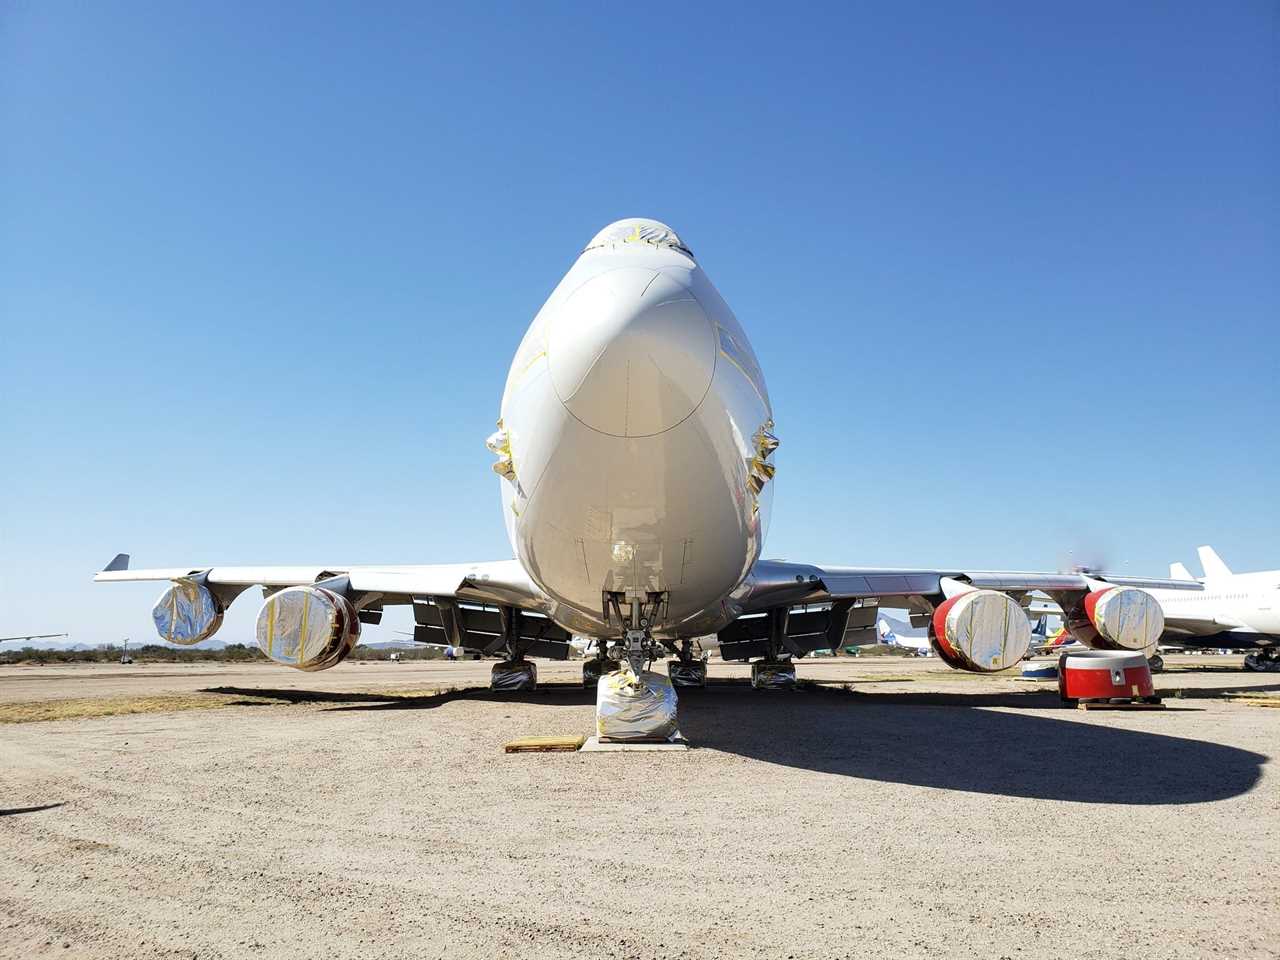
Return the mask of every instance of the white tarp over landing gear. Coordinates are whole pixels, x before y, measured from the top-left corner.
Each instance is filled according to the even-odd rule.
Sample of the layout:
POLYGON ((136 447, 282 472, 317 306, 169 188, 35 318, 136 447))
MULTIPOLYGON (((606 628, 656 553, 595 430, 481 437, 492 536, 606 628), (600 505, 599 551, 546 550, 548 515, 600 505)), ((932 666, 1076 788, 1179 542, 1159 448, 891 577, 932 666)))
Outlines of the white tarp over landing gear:
POLYGON ((677 695, 669 679, 651 671, 644 671, 637 677, 628 668, 601 676, 597 689, 597 734, 602 741, 672 741, 678 738, 677 709, 677 695))

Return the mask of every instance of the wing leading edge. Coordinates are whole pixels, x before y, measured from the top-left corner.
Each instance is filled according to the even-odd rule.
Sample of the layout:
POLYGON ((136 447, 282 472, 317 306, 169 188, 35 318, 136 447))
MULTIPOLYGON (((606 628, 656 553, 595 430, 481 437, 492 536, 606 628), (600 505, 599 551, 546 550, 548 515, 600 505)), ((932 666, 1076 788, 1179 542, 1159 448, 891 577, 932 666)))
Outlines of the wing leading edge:
POLYGON ((886 605, 893 601, 907 602, 913 599, 943 599, 969 588, 993 589, 1018 595, 1037 591, 1052 595, 1059 593, 1085 593, 1110 586, 1189 590, 1203 590, 1203 585, 1194 581, 1151 579, 1108 574, 1052 573, 970 570, 958 568, 929 570, 920 569, 868 568, 805 564, 779 560, 760 560, 733 596, 745 615, 785 604, 793 605, 859 599, 874 599, 886 605))
POLYGON ((128 569, 128 555, 121 554, 93 578, 95 582, 166 581, 197 579, 208 585, 243 589, 252 586, 272 588, 315 584, 340 578, 347 579, 351 594, 380 595, 383 603, 411 603, 416 598, 434 597, 513 605, 530 611, 545 612, 549 604, 548 598, 534 584, 517 559, 463 564, 366 566, 362 565, 262 566, 195 566, 143 569, 128 569))

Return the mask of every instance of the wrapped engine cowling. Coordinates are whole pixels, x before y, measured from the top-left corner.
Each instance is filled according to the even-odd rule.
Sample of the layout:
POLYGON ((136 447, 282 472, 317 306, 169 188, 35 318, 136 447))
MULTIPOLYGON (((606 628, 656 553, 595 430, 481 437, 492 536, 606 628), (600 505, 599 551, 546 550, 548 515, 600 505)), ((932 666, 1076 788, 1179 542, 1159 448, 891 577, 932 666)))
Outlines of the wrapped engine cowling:
POLYGON ((1164 630, 1164 617, 1159 602, 1150 594, 1138 588, 1121 586, 1090 593, 1084 597, 1084 611, 1089 623, 1071 623, 1072 632, 1090 647, 1117 650, 1152 650, 1164 630))
POLYGON ((1023 658, 1031 642, 1030 625, 1021 607, 1010 597, 998 591, 980 589, 958 594, 945 601, 936 608, 930 626, 930 640, 940 658, 954 668, 975 672, 994 672, 1015 664, 1023 658))
POLYGON ((161 596, 153 608, 152 615, 159 636, 168 642, 180 645, 190 645, 198 643, 214 634, 222 624, 224 611, 214 594, 205 586, 192 580, 176 580, 161 596))
POLYGON ((283 589, 272 595, 265 601, 257 619, 256 637, 259 648, 273 661, 305 671, 316 671, 329 668, 344 660, 359 639, 360 627, 356 611, 350 602, 337 593, 317 586, 297 586, 283 589))
POLYGON ((597 688, 597 732, 600 739, 614 741, 671 741, 677 737, 677 696, 669 678, 647 670, 637 678, 628 668, 602 675, 597 688))

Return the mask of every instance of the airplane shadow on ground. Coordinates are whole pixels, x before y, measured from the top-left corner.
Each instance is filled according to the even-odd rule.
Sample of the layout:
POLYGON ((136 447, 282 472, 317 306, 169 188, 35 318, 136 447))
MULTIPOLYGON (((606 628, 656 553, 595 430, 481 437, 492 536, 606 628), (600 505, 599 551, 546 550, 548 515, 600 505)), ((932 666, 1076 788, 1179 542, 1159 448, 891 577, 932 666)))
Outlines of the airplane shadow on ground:
MULTIPOLYGON (((1042 690, 1003 694, 873 693, 811 686, 792 692, 757 691, 744 684, 723 683, 681 693, 680 726, 691 745, 789 767, 856 778, 996 795, 1090 803, 1164 805, 1211 802, 1243 794, 1257 784, 1268 756, 1195 738, 1198 708, 1179 708, 1174 699, 1169 710, 1142 714, 1167 724, 1169 733, 1135 731, 1111 722, 1135 715, 1118 712, 1091 716, 1088 723, 1059 703, 1056 692, 1042 690), (978 707, 1015 708, 1008 712, 978 707)), ((292 703, 331 702, 335 711, 429 710, 457 700, 575 705, 593 705, 595 694, 572 685, 549 685, 533 693, 502 693, 480 688, 417 696, 215 687, 206 692, 274 698, 292 703)))
POLYGON ((681 699, 681 731, 695 744, 786 766, 865 779, 988 794, 1089 803, 1167 805, 1216 801, 1243 794, 1257 784, 1266 755, 1196 739, 1196 710, 1144 714, 1167 724, 1168 734, 1130 730, 1111 722, 1134 714, 1091 715, 1090 722, 1077 722, 1078 713, 1062 708, 1055 691, 1020 694, 866 694, 825 690, 806 698, 780 692, 774 706, 752 690, 731 691, 726 696, 707 690, 681 699), (975 708, 995 706, 1018 708, 1009 712, 975 708))

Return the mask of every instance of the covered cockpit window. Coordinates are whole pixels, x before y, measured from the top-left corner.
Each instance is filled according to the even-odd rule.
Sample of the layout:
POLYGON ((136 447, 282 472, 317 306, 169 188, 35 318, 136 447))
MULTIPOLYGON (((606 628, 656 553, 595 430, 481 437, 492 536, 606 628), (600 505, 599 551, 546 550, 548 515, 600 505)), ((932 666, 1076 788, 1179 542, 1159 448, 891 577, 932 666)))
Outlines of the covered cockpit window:
POLYGON ((625 248, 629 243, 674 249, 693 259, 693 253, 681 240, 673 229, 659 221, 641 218, 627 218, 613 223, 601 230, 585 247, 583 251, 607 247, 625 248))

